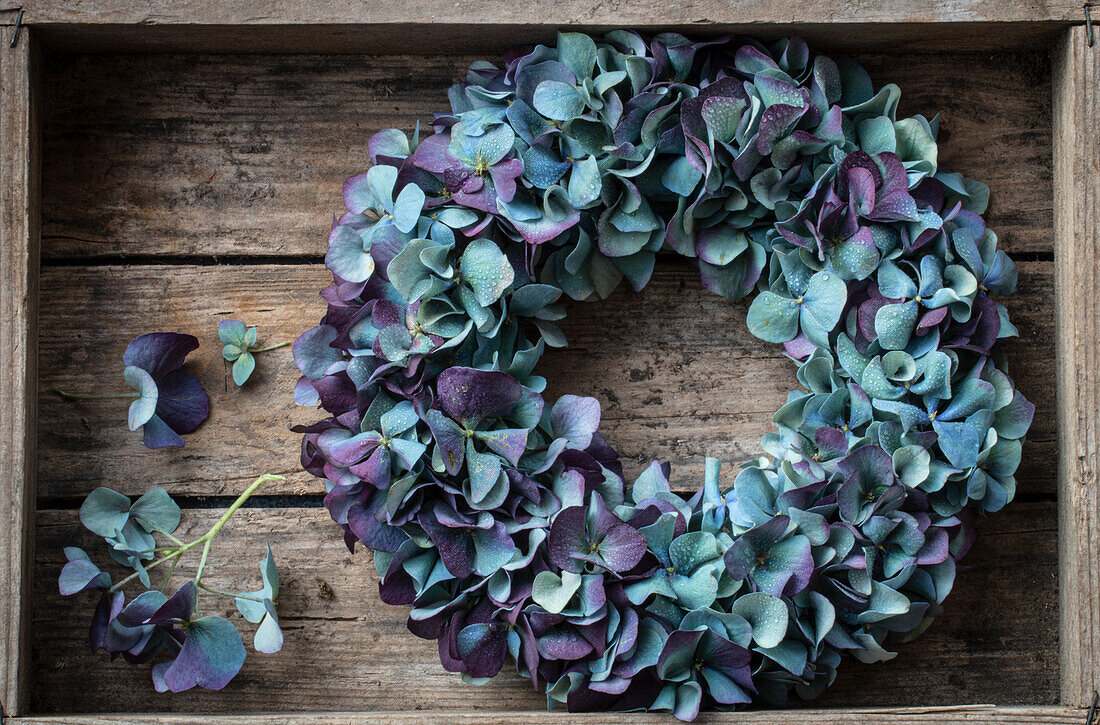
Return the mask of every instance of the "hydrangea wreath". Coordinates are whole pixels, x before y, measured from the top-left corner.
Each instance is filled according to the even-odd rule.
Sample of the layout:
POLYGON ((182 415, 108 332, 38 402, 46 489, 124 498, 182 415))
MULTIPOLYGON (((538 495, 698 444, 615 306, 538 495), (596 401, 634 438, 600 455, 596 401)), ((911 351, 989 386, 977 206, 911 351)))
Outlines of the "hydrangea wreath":
POLYGON ((495 676, 510 655, 522 675, 570 710, 649 709, 691 719, 701 710, 816 696, 832 682, 843 652, 867 663, 891 658, 886 644, 915 637, 939 612, 973 536, 972 513, 998 511, 1013 497, 1021 445, 1035 410, 1009 379, 995 342, 1017 333, 995 296, 1013 292, 1017 271, 983 221, 988 187, 937 166, 937 118, 897 118, 898 87, 874 89, 866 71, 849 59, 812 54, 801 40, 695 42, 675 33, 648 38, 620 29, 600 40, 563 32, 555 45, 513 50, 502 68, 478 61, 449 93, 451 112, 437 115, 427 138, 384 130, 368 141, 372 168, 344 184, 347 212, 333 223, 326 263, 334 277, 323 322, 295 341, 299 403, 322 406, 329 417, 304 429, 303 466, 327 485, 326 504, 353 551, 357 541, 374 550, 383 601, 412 607, 407 626, 415 635, 437 640, 442 665, 477 683, 495 676), (567 395, 548 405, 535 367, 545 348, 564 346, 562 298, 602 300, 624 279, 640 291, 665 249, 696 260, 705 288, 735 301, 754 293, 747 327, 798 361, 798 382, 761 444, 767 455, 746 465, 728 491, 719 487, 719 462, 709 459, 702 488, 687 501, 670 490, 668 465, 653 464, 628 486, 615 451, 597 432, 601 407, 595 399, 567 395))

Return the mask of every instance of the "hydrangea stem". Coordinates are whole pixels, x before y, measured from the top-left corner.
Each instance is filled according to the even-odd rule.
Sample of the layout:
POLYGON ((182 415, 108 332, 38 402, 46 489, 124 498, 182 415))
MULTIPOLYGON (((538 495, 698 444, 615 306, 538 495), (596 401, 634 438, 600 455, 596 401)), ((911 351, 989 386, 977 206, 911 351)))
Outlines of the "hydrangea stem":
POLYGON ((201 583, 196 585, 203 590, 210 593, 230 598, 239 599, 263 603, 263 599, 244 594, 240 594, 228 592, 210 587, 201 583))
POLYGON ((71 400, 94 400, 109 399, 140 398, 140 393, 134 392, 130 393, 108 394, 80 394, 67 392, 62 390, 54 384, 51 389, 63 398, 71 400))
POLYGON ((289 341, 284 342, 260 348, 252 348, 247 351, 253 354, 275 350, 289 345, 292 343, 289 341))
MULTIPOLYGON (((168 580, 174 571, 180 557, 184 552, 203 544, 203 551, 194 580, 197 586, 201 586, 201 577, 213 540, 231 517, 255 492, 262 484, 276 480, 285 480, 285 477, 269 474, 265 474, 252 483, 230 506, 207 532, 197 539, 188 543, 184 543, 174 537, 169 537, 175 542, 179 543, 178 548, 172 549, 169 553, 143 567, 146 572, 169 561, 174 562, 169 571, 168 580)), ((118 591, 129 582, 138 577, 140 573, 136 572, 115 583, 108 591, 112 592, 118 591)))
POLYGON ((201 583, 201 578, 213 539, 232 516, 253 494, 264 483, 274 480, 286 480, 281 476, 265 474, 252 483, 226 510, 221 517, 199 541, 205 540, 205 545, 194 580, 197 585, 201 583))

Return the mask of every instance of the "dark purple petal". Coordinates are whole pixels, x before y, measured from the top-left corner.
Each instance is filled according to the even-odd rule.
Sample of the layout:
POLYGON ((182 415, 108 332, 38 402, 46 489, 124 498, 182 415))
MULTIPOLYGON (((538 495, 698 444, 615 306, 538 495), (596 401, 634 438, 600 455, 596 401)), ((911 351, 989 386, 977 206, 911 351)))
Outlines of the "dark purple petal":
POLYGON ((190 689, 196 685, 205 689, 220 690, 239 672, 246 654, 239 632, 230 622, 220 617, 208 616, 196 620, 187 627, 187 636, 180 652, 169 668, 164 671, 164 683, 171 692, 178 692, 190 689))
POLYGON ((159 383, 161 376, 169 372, 177 370, 182 366, 187 355, 199 347, 198 339, 191 335, 172 332, 152 332, 139 335, 130 342, 124 354, 123 361, 125 366, 134 366, 144 369, 159 383))
POLYGON ((455 163, 450 159, 446 152, 450 142, 450 133, 441 133, 430 136, 421 141, 411 158, 415 165, 430 172, 442 174, 455 163))
POLYGON ((158 381, 159 393, 156 408, 156 415, 174 431, 181 434, 193 432, 209 415, 209 403, 207 395, 197 378, 181 370, 168 373, 158 381))
POLYGON ((495 676, 499 672, 505 661, 507 650, 507 629, 498 622, 469 624, 459 632, 456 639, 458 653, 470 676, 479 678, 495 676))
POLYGON ((364 461, 349 466, 350 472, 362 480, 379 489, 386 489, 391 482, 391 469, 392 463, 390 451, 384 447, 378 446, 364 461))
POLYGON ((917 221, 919 217, 915 201, 907 191, 898 191, 880 199, 870 216, 874 219, 885 221, 917 221))
POLYGON ((124 607, 117 616, 117 622, 126 627, 137 627, 143 624, 167 601, 167 597, 161 592, 157 590, 150 590, 140 594, 124 607))
POLYGON ((857 214, 865 216, 873 210, 875 205, 875 186, 874 179, 870 171, 865 168, 856 166, 850 169, 848 173, 849 195, 851 201, 857 214))
POLYGON ((187 581, 154 612, 147 618, 145 623, 154 624, 163 624, 174 620, 187 622, 194 611, 197 597, 197 589, 194 581, 187 581))
POLYGON ((450 573, 461 580, 467 577, 474 571, 474 559, 475 553, 471 536, 467 530, 448 527, 438 524, 431 515, 422 515, 418 520, 421 526, 438 549, 440 558, 450 573))
POLYGON ((371 431, 358 434, 346 439, 332 444, 328 452, 329 456, 333 462, 343 466, 347 466, 361 461, 377 449, 383 439, 379 433, 371 431))
POLYGON ((524 169, 522 161, 517 158, 503 161, 491 167, 489 171, 495 187, 497 195, 503 202, 511 202, 515 196, 516 188, 516 179, 522 175, 524 169))
POLYGON ((485 371, 454 366, 443 371, 437 378, 438 401, 443 411, 451 418, 471 427, 487 417, 500 417, 506 415, 521 397, 522 388, 516 380, 506 373, 495 371, 485 371))
POLYGON ((106 636, 111 622, 116 618, 123 608, 125 603, 125 597, 124 592, 118 591, 111 594, 106 594, 98 602, 89 631, 89 636, 92 652, 97 651, 105 646, 106 636))
POLYGON ((828 460, 842 456, 847 452, 848 446, 847 436, 841 430, 827 426, 821 426, 815 432, 815 442, 818 449, 826 460, 828 460))
POLYGON ((399 529, 384 522, 380 517, 385 501, 385 495, 375 494, 367 504, 355 503, 348 510, 347 517, 349 530, 367 547, 374 550, 393 552, 409 537, 399 529))
POLYGON ((571 628, 551 631, 538 639, 538 650, 547 659, 554 660, 575 661, 583 659, 593 652, 594 648, 586 639, 577 632, 571 628))
POLYGON ((465 433, 459 425, 439 411, 434 409, 428 411, 424 418, 427 423, 438 448, 446 470, 452 476, 456 475, 462 468, 465 458, 465 448, 466 438, 465 433))
POLYGON ((560 569, 580 573, 582 566, 577 557, 587 554, 586 511, 584 507, 574 506, 560 511, 555 517, 550 529, 548 550, 551 562, 560 569))
POLYGON ((610 571, 618 573, 622 573, 634 568, 641 560, 647 549, 647 541, 644 536, 628 524, 622 523, 610 528, 598 543, 597 552, 610 571))

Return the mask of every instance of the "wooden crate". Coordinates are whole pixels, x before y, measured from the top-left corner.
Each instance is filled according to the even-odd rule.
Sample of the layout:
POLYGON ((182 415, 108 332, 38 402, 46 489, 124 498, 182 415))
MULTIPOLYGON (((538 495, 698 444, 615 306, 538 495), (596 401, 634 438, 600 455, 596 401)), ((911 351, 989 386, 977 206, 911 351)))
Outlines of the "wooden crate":
MULTIPOLYGON (((989 183, 993 194, 988 220, 1020 266, 1019 293, 1006 302, 1022 337, 1006 346, 1011 372, 1038 409, 1019 478, 1017 502, 985 521, 940 621, 887 665, 843 664, 837 684, 810 708, 703 718, 759 723, 1079 723, 1100 681, 1100 558, 1093 532, 1100 529, 1100 316, 1093 298, 1100 290, 1100 150, 1097 103, 1100 70, 1076 1, 897 2, 654 0, 613 3, 470 0, 463 4, 342 0, 96 0, 26 0, 17 44, 8 48, 17 13, 4 11, 0 70, 0 568, 0 703, 18 722, 478 722, 539 721, 625 723, 666 717, 541 715, 544 700, 514 676, 474 689, 440 668, 433 643, 415 639, 404 628, 404 609, 381 605, 368 556, 348 554, 322 506, 316 481, 297 470, 297 438, 287 427, 312 417, 289 400, 296 371, 287 353, 267 354, 247 389, 233 388, 212 331, 218 318, 244 318, 271 341, 290 339, 320 318, 325 234, 344 176, 367 167, 366 138, 376 129, 429 119, 469 61, 522 41, 551 39, 557 27, 671 29, 702 35, 744 31, 763 38, 799 32, 814 46, 854 54, 879 82, 901 85, 903 113, 944 113, 943 163, 989 183), (185 527, 202 531, 218 506, 263 471, 288 475, 228 526, 214 556, 271 542, 282 565, 286 650, 277 656, 252 654, 229 690, 165 696, 153 692, 147 672, 86 652, 87 605, 56 595, 61 547, 79 535, 75 509, 89 490, 103 483, 133 494, 158 481, 188 505, 185 527), (212 416, 181 450, 145 452, 111 406, 66 404, 47 392, 51 384, 81 390, 119 379, 119 360, 128 338, 151 327, 194 333, 202 342, 193 365, 212 397, 212 416)), ((599 306, 573 305, 565 329, 573 346, 545 358, 551 391, 594 394, 604 403, 606 435, 623 452, 628 475, 654 456, 674 462, 674 483, 692 488, 708 452, 732 464, 750 456, 794 378, 791 364, 745 330, 745 309, 703 292, 688 264, 669 260, 641 296, 621 291, 599 306)), ((252 581, 255 565, 248 556, 224 561, 219 571, 229 589, 252 581)))

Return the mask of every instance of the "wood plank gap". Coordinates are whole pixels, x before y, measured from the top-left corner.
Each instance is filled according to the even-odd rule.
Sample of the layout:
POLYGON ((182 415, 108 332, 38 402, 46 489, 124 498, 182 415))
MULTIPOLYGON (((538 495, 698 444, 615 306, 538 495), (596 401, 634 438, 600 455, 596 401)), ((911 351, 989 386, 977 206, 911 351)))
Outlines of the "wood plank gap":
MULTIPOLYGON (((300 508, 320 508, 324 506, 324 494, 303 494, 301 495, 253 495, 240 507, 245 509, 300 508)), ((173 497, 182 510, 192 510, 221 509, 227 507, 235 501, 237 496, 178 495, 173 497)), ((63 511, 79 509, 86 497, 81 496, 69 497, 40 498, 37 503, 37 511, 63 511)))
POLYGON ((41 261, 42 267, 80 267, 144 265, 155 266, 235 266, 258 265, 324 265, 324 257, 320 255, 291 255, 287 256, 273 255, 219 255, 176 255, 172 256, 150 255, 119 255, 92 257, 82 256, 44 257, 41 261))

